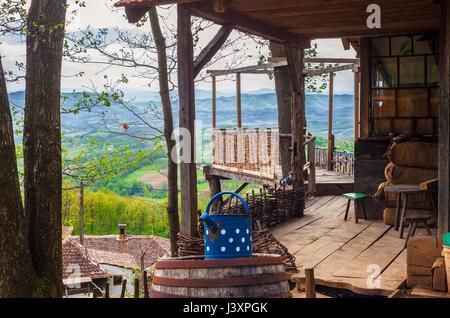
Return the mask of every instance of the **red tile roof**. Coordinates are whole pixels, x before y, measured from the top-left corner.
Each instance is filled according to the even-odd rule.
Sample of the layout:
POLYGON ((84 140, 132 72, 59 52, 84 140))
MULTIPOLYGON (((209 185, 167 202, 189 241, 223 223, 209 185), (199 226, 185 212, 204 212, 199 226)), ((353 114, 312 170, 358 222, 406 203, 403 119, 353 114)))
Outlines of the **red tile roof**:
MULTIPOLYGON (((89 257, 98 263, 107 264, 129 268, 141 266, 141 260, 143 259, 145 268, 149 267, 155 263, 158 258, 170 253, 170 240, 156 236, 130 235, 126 236, 126 241, 118 241, 118 235, 85 235, 83 245, 87 248, 89 257)), ((71 239, 79 243, 79 236, 72 236, 71 239)))
POLYGON ((81 245, 74 241, 69 238, 63 242, 62 250, 63 270, 63 279, 66 279, 70 277, 76 277, 80 278, 89 277, 92 279, 97 279, 110 277, 112 275, 110 273, 100 268, 98 264, 94 263, 88 256, 85 250, 81 245), (75 272, 79 270, 79 274, 75 272))

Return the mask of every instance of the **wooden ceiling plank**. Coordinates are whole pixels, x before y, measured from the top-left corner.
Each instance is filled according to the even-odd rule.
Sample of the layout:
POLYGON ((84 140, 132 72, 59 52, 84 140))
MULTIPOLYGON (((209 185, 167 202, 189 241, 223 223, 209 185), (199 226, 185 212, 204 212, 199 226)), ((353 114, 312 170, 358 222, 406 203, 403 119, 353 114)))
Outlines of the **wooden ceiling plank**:
POLYGON ((282 43, 286 42, 290 42, 293 46, 301 48, 310 48, 310 43, 309 39, 287 32, 286 31, 250 18, 228 9, 226 13, 216 13, 209 2, 199 4, 193 3, 190 7, 192 14, 218 23, 233 24, 237 30, 249 33, 266 38, 267 39, 282 43))
MULTIPOLYGON (((235 11, 242 13, 268 10, 272 11, 281 10, 287 10, 296 9, 303 10, 307 12, 320 8, 320 11, 331 11, 338 10, 341 8, 349 9, 356 7, 363 7, 366 9, 368 5, 373 3, 373 0, 337 0, 329 1, 307 0, 278 0, 275 2, 271 0, 259 0, 256 6, 254 0, 230 0, 229 8, 235 11)), ((432 4, 427 0, 398 0, 394 1, 390 0, 378 0, 377 4, 383 8, 395 5, 405 7, 419 4, 428 5, 432 4)))

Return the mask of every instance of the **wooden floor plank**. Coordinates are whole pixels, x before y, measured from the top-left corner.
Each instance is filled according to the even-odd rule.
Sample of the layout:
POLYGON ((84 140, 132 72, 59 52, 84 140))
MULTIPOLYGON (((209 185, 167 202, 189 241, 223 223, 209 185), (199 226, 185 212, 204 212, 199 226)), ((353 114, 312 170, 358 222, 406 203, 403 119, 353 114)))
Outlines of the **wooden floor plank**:
POLYGON ((305 210, 318 201, 323 197, 316 196, 314 197, 308 197, 305 201, 305 210))
POLYGON ((354 183, 354 177, 352 176, 346 175, 342 173, 334 171, 327 171, 326 169, 316 168, 316 183, 354 183))
MULTIPOLYGON (((354 206, 352 202, 349 212, 348 220, 344 221, 344 216, 347 200, 340 196, 325 196, 311 202, 305 212, 305 217, 280 225, 274 229, 273 233, 288 249, 296 258, 296 262, 300 272, 292 276, 291 280, 298 282, 304 282, 304 268, 315 267, 316 284, 339 288, 345 288, 360 294, 389 296, 404 280, 406 276, 406 253, 404 249, 405 240, 399 238, 399 233, 390 226, 385 224, 380 220, 365 220, 361 217, 358 223, 354 223, 354 206), (378 267, 368 267, 373 264, 378 267), (378 277, 378 281, 371 279, 378 277)), ((425 229, 418 229, 416 235, 426 235, 425 229)))
MULTIPOLYGON (((367 222, 363 223, 363 222, 357 224, 334 219, 330 220, 343 222, 340 225, 326 232, 316 240, 307 245, 298 251, 294 252, 294 256, 296 257, 296 263, 301 269, 314 267, 347 243, 360 233, 371 224, 367 222)), ((323 220, 328 220, 324 218, 323 220)))
POLYGON ((333 275, 336 276, 358 278, 367 278, 368 276, 367 269, 369 265, 374 265, 379 266, 381 272, 401 253, 404 248, 405 241, 399 238, 398 233, 391 228, 383 236, 360 254, 349 262, 346 266, 333 275))
POLYGON ((298 218, 292 219, 288 221, 281 224, 279 224, 275 226, 271 229, 271 233, 278 239, 280 239, 292 232, 317 220, 321 218, 322 216, 309 215, 305 215, 305 216, 298 218))
POLYGON ((321 196, 320 199, 307 208, 305 209, 304 214, 310 214, 312 213, 322 206, 335 198, 335 196, 321 196))

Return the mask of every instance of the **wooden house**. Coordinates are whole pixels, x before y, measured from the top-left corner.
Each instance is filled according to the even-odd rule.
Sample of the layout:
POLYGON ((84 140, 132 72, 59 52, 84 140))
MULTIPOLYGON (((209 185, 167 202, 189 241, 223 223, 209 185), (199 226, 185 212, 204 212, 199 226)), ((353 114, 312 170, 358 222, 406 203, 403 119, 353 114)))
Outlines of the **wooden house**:
MULTIPOLYGON (((450 64, 450 8, 448 0, 379 0, 374 6, 371 1, 335 0, 331 1, 301 0, 120 0, 116 6, 125 8, 129 22, 137 22, 145 15, 151 6, 177 4, 178 20, 178 84, 180 108, 180 126, 189 130, 194 144, 195 99, 194 92, 194 80, 202 68, 220 48, 228 36, 231 28, 259 36, 284 45, 291 82, 291 126, 292 131, 290 160, 294 178, 293 188, 303 188, 304 146, 305 102, 303 49, 310 47, 311 39, 340 38, 346 47, 353 46, 359 55, 358 87, 360 91, 355 146, 354 188, 356 192, 373 193, 383 179, 387 160, 382 156, 389 144, 389 133, 400 133, 439 138, 439 174, 437 238, 450 230, 449 216, 450 208, 449 194, 450 170, 449 148, 450 134, 449 90, 450 64), (223 27, 194 61, 191 27, 191 15, 211 20, 223 27)), ((195 162, 180 163, 181 175, 182 234, 194 236, 197 232, 197 179, 195 162)), ((301 262, 315 264, 322 262, 330 255, 330 248, 337 250, 343 246, 324 243, 319 253, 311 247, 310 254, 301 255, 301 262), (320 260, 314 257, 323 256, 320 260)), ((401 249, 392 254, 380 271, 389 272, 389 264, 406 261, 397 257, 403 253, 401 249)), ((369 217, 379 218, 381 211, 374 203, 368 206, 369 217)), ((295 230, 294 221, 290 232, 285 228, 279 231, 285 236, 295 230)), ((348 254, 336 256, 342 266, 348 254)), ((389 245, 384 245, 384 249, 389 250, 389 245)), ((355 257, 364 251, 355 252, 355 257)), ((291 237, 286 242, 296 240, 291 237)), ((331 220, 323 226, 329 226, 331 220)))

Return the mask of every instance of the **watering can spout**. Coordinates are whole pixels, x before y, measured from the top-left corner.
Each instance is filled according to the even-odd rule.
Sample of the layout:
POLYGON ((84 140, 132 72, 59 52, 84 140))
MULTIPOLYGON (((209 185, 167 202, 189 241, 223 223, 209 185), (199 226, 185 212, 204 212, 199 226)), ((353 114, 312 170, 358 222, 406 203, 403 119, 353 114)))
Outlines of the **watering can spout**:
POLYGON ((211 217, 208 212, 204 212, 206 213, 203 213, 201 217, 200 217, 205 223, 209 229, 212 233, 216 233, 218 229, 218 227, 216 223, 211 217))

